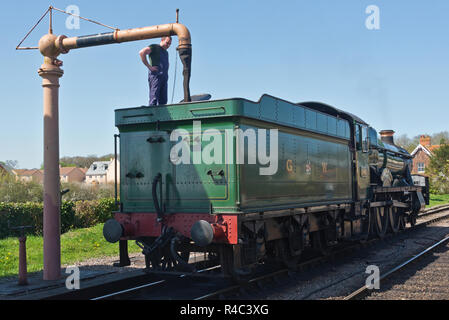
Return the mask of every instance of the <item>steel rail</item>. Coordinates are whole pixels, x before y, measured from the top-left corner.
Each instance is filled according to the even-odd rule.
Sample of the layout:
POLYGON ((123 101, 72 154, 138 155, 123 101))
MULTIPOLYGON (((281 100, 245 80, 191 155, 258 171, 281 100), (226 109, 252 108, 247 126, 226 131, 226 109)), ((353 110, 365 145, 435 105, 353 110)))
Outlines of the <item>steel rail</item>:
MULTIPOLYGON (((403 269, 422 257, 432 252, 437 248, 438 248, 447 242, 449 242, 449 236, 428 247, 423 251, 390 270, 386 273, 381 276, 379 280, 379 284, 386 279, 387 279, 393 274, 403 269)), ((353 292, 344 298, 344 300, 353 300, 364 297, 365 295, 369 295, 374 290, 369 289, 366 285, 353 292)))
POLYGON ((154 286, 166 282, 166 280, 160 280, 155 282, 154 282, 127 289, 116 292, 98 297, 92 298, 89 300, 100 300, 108 298, 137 290, 154 286))
MULTIPOLYGON (((194 300, 203 300, 210 299, 224 293, 227 293, 241 288, 243 286, 238 284, 225 288, 221 289, 211 293, 195 298, 194 300)), ((290 271, 287 269, 283 269, 277 271, 248 280, 247 284, 257 283, 257 282, 275 277, 281 275, 288 273, 290 271)), ((309 264, 312 261, 308 261, 309 264)))
POLYGON ((438 206, 429 208, 425 210, 418 215, 418 218, 430 215, 441 212, 442 211, 449 210, 449 205, 440 205, 438 206))
MULTIPOLYGON (((226 293, 229 293, 238 290, 244 286, 242 285, 234 285, 229 287, 220 289, 214 292, 195 298, 194 300, 201 300, 212 299, 226 293)), ((331 256, 339 255, 344 253, 361 247, 367 245, 377 243, 380 239, 376 239, 372 239, 364 243, 359 243, 342 248, 336 252, 332 253, 331 256)), ((277 276, 282 274, 286 274, 291 271, 288 269, 282 269, 268 274, 251 279, 246 283, 256 283, 259 281, 269 279, 277 276)), ((413 226, 403 231, 409 232, 435 222, 449 218, 449 213, 446 215, 427 220, 413 226)), ((307 266, 326 261, 330 256, 321 256, 304 262, 298 265, 298 268, 306 268, 307 266)), ((449 210, 449 205, 445 205, 434 209, 430 212, 427 211, 423 212, 424 214, 418 217, 427 216, 438 213, 442 211, 449 210)), ((391 236, 403 234, 402 232, 397 234, 390 234, 387 236, 391 236)))
MULTIPOLYGON (((162 279, 160 280, 141 285, 122 290, 97 297, 92 298, 89 300, 101 300, 113 297, 118 297, 121 295, 147 288, 153 287, 167 282, 169 280, 167 279, 162 279)), ((193 276, 198 273, 203 273, 215 270, 222 267, 219 265, 208 268, 202 269, 192 274, 187 274, 187 273, 179 275, 178 278, 183 278, 188 277, 193 275, 193 276)))

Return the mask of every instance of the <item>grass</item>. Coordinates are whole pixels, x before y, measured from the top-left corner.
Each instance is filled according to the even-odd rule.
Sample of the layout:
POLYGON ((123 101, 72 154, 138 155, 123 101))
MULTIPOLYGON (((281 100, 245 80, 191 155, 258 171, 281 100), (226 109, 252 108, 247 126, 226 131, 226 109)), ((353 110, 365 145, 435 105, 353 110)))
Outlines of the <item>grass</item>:
MULTIPOLYGON (((103 224, 99 224, 93 227, 74 230, 61 235, 61 264, 65 265, 89 259, 110 256, 118 256, 118 243, 112 244, 105 240, 102 233, 103 224)), ((13 276, 18 274, 19 252, 19 242, 17 238, 0 239, 0 277, 9 276, 13 276)), ((34 272, 43 270, 43 238, 38 236, 27 236, 27 268, 28 272, 34 272)), ((129 244, 129 252, 132 253, 142 251, 135 243, 130 241, 129 244)))
POLYGON ((430 197, 430 202, 428 207, 432 207, 437 205, 448 204, 449 202, 449 194, 442 194, 444 195, 436 194, 431 194, 430 197))

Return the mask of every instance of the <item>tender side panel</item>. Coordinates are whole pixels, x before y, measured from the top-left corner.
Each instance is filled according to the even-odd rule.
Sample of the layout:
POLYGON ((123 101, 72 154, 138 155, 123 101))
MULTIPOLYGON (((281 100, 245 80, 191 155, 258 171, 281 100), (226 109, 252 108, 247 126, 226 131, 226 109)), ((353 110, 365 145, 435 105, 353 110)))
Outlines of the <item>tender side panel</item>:
MULTIPOLYGON (((278 169, 274 175, 261 175, 260 168, 269 166, 258 163, 256 164, 248 164, 247 160, 240 167, 240 178, 241 206, 243 210, 248 210, 260 208, 265 210, 271 207, 290 206, 294 207, 321 202, 335 203, 351 201, 352 197, 351 159, 348 141, 309 133, 297 130, 286 132, 280 130, 278 134, 278 169)), ((257 126, 241 125, 243 131, 250 129, 255 130, 263 129, 263 123, 257 126)), ((245 140, 245 158, 248 159, 248 153, 247 140, 245 140)), ((274 142, 269 140, 269 144, 274 142)))

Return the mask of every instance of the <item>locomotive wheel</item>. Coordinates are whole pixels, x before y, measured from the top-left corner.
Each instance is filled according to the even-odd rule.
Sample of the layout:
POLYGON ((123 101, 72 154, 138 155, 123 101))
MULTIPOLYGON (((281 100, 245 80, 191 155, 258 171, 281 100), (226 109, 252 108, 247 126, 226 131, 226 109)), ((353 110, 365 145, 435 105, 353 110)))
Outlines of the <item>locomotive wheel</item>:
POLYGON ((403 213, 401 209, 396 207, 391 207, 389 211, 389 221, 390 229, 391 229, 393 233, 397 233, 405 228, 404 218, 403 213))
MULTIPOLYGON (((170 250, 168 246, 164 247, 165 248, 155 250, 151 255, 145 255, 145 261, 147 269, 151 270, 164 271, 168 271, 179 270, 181 266, 177 260, 172 257, 170 250)), ((188 261, 190 254, 188 250, 183 252, 178 252, 178 253, 184 261, 188 261)))
POLYGON ((386 207, 377 207, 376 209, 375 207, 375 212, 374 227, 376 234, 379 238, 383 238, 386 234, 388 229, 389 221, 389 214, 390 208, 386 207))

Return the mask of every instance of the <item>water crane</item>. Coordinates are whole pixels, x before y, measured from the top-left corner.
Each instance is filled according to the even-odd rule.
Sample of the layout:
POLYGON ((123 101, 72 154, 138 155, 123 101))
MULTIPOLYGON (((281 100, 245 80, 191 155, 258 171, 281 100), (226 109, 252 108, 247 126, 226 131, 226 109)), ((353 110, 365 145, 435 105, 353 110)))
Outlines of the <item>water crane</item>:
MULTIPOLYGON (((52 9, 70 14, 62 10, 50 6, 44 15, 39 21, 48 13, 50 14, 50 23, 49 32, 40 39, 38 47, 30 48, 20 48, 20 42, 16 49, 38 49, 44 57, 44 61, 37 73, 42 77, 43 97, 44 129, 44 199, 43 232, 44 242, 43 246, 44 268, 43 276, 44 280, 54 280, 59 279, 61 274, 60 239, 60 208, 61 202, 60 197, 59 152, 59 118, 58 114, 59 92, 59 78, 63 77, 62 62, 56 58, 61 54, 65 54, 74 49, 148 39, 157 38, 165 36, 177 36, 179 43, 177 49, 183 65, 183 76, 184 102, 191 101, 189 86, 191 70, 191 59, 192 53, 190 31, 182 24, 178 23, 178 8, 176 14, 176 23, 165 24, 124 30, 115 29, 113 32, 67 38, 69 37, 53 34, 51 21, 52 9)), ((32 32, 33 28, 24 39, 32 32)))

